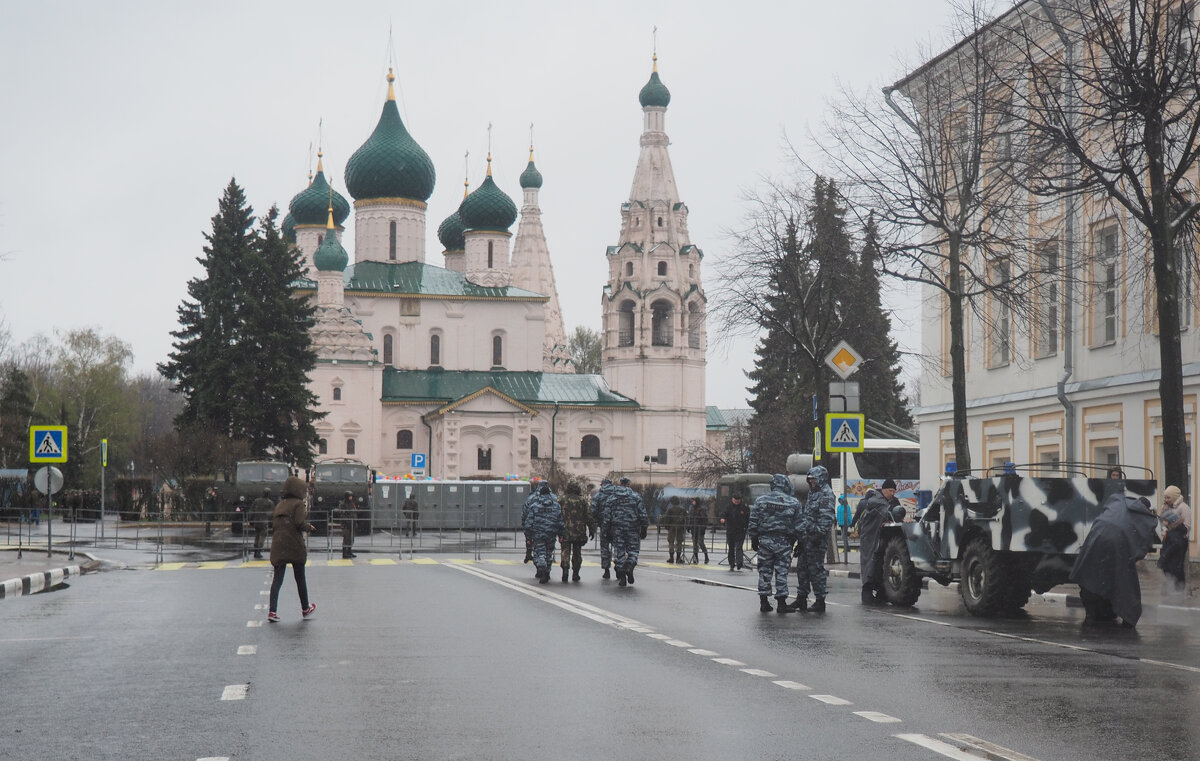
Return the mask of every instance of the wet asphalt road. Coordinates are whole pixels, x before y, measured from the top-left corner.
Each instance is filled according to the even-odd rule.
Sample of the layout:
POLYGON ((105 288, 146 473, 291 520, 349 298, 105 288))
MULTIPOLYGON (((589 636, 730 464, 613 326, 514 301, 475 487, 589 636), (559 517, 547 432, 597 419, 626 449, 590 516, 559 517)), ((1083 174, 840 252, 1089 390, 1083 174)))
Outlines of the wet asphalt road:
POLYGON ((303 623, 290 576, 282 589, 279 624, 264 624, 269 567, 115 571, 85 576, 64 590, 5 602, 0 608, 0 687, 6 720, 0 725, 0 759, 590 759, 608 757, 635 759, 940 759, 951 757, 917 743, 949 733, 967 734, 1041 760, 1194 759, 1200 755, 1200 626, 1196 612, 1151 610, 1137 630, 1080 630, 1081 612, 1058 605, 1031 603, 1028 617, 988 621, 967 617, 953 591, 931 589, 916 610, 862 609, 854 580, 832 578, 827 614, 759 614, 753 573, 683 567, 640 567, 636 586, 622 589, 587 566, 581 583, 537 585, 529 567, 498 554, 480 563, 439 555, 417 564, 328 566, 321 559, 307 570, 317 617, 303 623))

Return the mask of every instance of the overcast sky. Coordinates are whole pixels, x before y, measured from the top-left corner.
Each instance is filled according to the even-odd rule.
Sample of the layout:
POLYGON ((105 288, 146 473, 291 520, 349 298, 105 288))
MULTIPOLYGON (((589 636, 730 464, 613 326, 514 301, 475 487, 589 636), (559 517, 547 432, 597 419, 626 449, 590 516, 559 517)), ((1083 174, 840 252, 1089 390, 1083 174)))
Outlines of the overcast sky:
MULTIPOLYGON (((149 371, 168 354, 187 280, 202 272, 196 262, 225 184, 236 177, 257 213, 286 204, 306 185, 322 118, 326 176, 344 196, 344 163, 372 132, 386 94, 386 69, 395 63, 401 116, 436 165, 437 184, 428 206, 426 261, 442 265, 436 227, 461 201, 465 151, 469 151, 472 189, 483 179, 490 122, 495 180, 518 203, 532 121, 537 164, 545 179, 540 201, 568 332, 580 324, 598 330, 606 247, 617 243, 620 204, 628 199, 643 121, 637 95, 651 72, 652 27, 656 26, 660 76, 673 95, 665 123, 679 192, 689 208, 692 242, 705 250, 704 271, 711 301, 716 272, 747 209, 743 196, 767 177, 787 174, 783 135, 806 151, 808 133, 818 129, 839 82, 859 91, 895 81, 929 50, 944 48, 948 0, 601 2, 230 2, 176 3, 107 1, 6 3, 0 28, 4 117, 0 121, 0 316, 16 342, 59 329, 93 326, 132 345, 135 371, 149 371)), ((710 324, 708 404, 746 407, 744 371, 753 365, 753 342, 722 343, 710 324)), ((901 348, 916 349, 915 309, 897 315, 901 348)), ((913 304, 916 295, 895 293, 892 304, 913 304)), ((353 257, 353 215, 344 238, 353 257)))

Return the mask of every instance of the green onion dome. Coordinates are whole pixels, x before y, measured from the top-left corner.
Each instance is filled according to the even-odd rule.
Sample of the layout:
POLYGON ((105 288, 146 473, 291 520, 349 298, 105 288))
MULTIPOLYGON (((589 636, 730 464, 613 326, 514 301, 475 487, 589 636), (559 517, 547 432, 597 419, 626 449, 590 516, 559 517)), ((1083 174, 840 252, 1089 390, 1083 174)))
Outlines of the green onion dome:
POLYGON ((355 200, 382 198, 403 198, 426 202, 432 194, 436 177, 433 162, 407 131, 401 119, 395 100, 393 85, 394 77, 389 69, 389 95, 376 128, 364 144, 355 152, 347 163, 344 177, 348 191, 355 200))
POLYGON ((531 146, 528 165, 524 171, 520 176, 520 186, 524 189, 540 189, 543 183, 543 179, 541 174, 535 166, 533 158, 533 151, 531 146))
POLYGON ((513 201, 495 183, 491 175, 489 155, 489 165, 488 174, 483 183, 462 202, 459 212, 460 218, 465 230, 484 230, 507 231, 517 218, 517 209, 513 201))
POLYGON ((666 108, 669 104, 671 96, 669 90, 662 82, 657 71, 657 56, 654 55, 654 67, 649 80, 639 93, 639 100, 642 107, 659 107, 666 108))
POLYGON ((318 172, 306 189, 295 196, 289 204, 289 212, 294 225, 323 225, 326 221, 327 211, 332 200, 334 223, 340 227, 349 215, 350 209, 349 204, 345 198, 331 188, 323 173, 322 160, 319 152, 318 172))
POLYGON ((281 224, 281 233, 285 241, 292 244, 296 244, 295 221, 290 211, 284 218, 281 224))
POLYGON ((462 204, 457 210, 444 220, 438 228, 437 234, 446 251, 461 251, 465 249, 464 228, 460 213, 462 204))
POLYGON ((313 263, 318 271, 335 271, 340 272, 345 270, 349 262, 348 254, 338 239, 331 218, 326 230, 323 241, 314 254, 313 263))

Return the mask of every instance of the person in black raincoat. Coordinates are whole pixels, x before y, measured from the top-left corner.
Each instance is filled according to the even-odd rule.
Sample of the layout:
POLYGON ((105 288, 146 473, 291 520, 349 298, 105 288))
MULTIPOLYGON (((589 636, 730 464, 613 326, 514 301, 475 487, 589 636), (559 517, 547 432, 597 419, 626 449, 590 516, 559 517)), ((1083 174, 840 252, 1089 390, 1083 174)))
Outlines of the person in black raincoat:
POLYGON ((859 531, 861 597, 862 604, 884 604, 882 557, 884 549, 880 542, 881 526, 886 520, 895 500, 896 483, 891 479, 886 479, 878 492, 871 488, 858 504, 850 527, 857 526, 859 531))
POLYGON ((1141 616, 1142 608, 1136 563, 1148 553, 1154 540, 1158 519, 1147 499, 1118 492, 1105 499, 1103 512, 1093 523, 1073 566, 1069 579, 1080 586, 1080 596, 1086 612, 1084 625, 1089 626, 1112 621, 1118 616, 1126 627, 1134 627, 1141 616))

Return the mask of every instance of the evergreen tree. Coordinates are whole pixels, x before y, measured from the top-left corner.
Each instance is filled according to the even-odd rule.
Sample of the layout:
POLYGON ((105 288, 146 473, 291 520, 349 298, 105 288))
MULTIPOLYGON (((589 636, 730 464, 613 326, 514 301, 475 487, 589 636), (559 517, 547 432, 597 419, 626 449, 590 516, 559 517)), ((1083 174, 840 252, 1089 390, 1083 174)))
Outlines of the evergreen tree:
POLYGON ((31 383, 27 374, 15 365, 8 365, 0 376, 0 468, 29 468, 28 455, 29 427, 33 422, 33 414, 34 408, 31 383))

